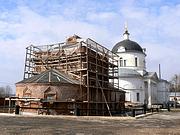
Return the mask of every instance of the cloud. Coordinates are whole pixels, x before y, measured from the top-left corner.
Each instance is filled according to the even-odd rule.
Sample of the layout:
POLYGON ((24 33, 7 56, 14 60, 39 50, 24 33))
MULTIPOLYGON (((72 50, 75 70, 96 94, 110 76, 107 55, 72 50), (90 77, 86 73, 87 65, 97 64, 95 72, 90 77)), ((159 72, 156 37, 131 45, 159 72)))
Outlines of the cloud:
MULTIPOLYGON (((178 4, 173 5, 168 3, 160 3, 163 1, 159 1, 158 5, 159 5, 158 9, 155 7, 151 7, 153 6, 148 7, 145 5, 138 6, 134 4, 130 4, 130 6, 127 6, 120 9, 120 12, 124 19, 128 20, 129 25, 130 37, 130 38, 135 41, 139 43, 142 47, 147 48, 147 66, 149 71, 158 71, 158 64, 161 64, 163 69, 163 77, 169 79, 175 74, 180 72, 179 65, 180 67, 180 61, 177 60, 180 59, 179 50, 180 50, 179 43, 178 39, 180 39, 180 35, 178 34, 180 31, 180 23, 179 25, 180 19, 180 5, 178 4)), ((151 4, 154 5, 153 1, 151 4)))
POLYGON ((113 12, 102 12, 100 13, 87 13, 87 20, 89 20, 95 22, 93 21, 99 22, 99 21, 103 22, 104 21, 108 21, 115 20, 117 16, 117 14, 113 12))
POLYGON ((162 77, 168 78, 169 76, 169 80, 174 74, 180 73, 179 68, 175 68, 177 67, 175 66, 180 64, 177 60, 180 59, 180 57, 179 53, 180 47, 172 48, 171 48, 167 46, 161 46, 158 44, 151 44, 147 43, 145 44, 147 51, 147 69, 151 71, 155 71, 158 72, 158 65, 161 64, 162 77))
MULTIPOLYGON (((56 15, 44 16, 37 13, 32 10, 26 6, 22 6, 17 8, 16 13, 16 17, 12 20, 10 24, 7 20, 0 21, 1 25, 1 33, 5 36, 0 38, 0 56, 1 58, 0 65, 2 65, 0 68, 1 74, 3 81, 14 83, 21 80, 24 66, 25 50, 26 46, 28 46, 32 44, 36 45, 40 45, 49 44, 60 42, 64 42, 66 37, 74 34, 78 34, 83 37, 87 38, 89 37, 98 39, 98 35, 102 36, 99 40, 103 40, 104 37, 108 38, 108 31, 102 27, 95 24, 90 24, 86 22, 82 22, 77 20, 75 21, 71 21, 65 18, 61 15, 56 15), (12 39, 10 35, 12 35, 12 39)), ((14 13, 9 13, 13 17, 14 13)))

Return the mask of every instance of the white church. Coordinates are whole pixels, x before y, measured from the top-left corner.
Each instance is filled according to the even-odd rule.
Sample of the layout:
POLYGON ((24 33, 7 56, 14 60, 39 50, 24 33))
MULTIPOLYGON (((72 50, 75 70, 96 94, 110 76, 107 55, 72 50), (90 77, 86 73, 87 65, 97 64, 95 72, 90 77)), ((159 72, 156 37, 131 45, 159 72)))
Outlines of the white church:
POLYGON ((123 35, 124 39, 123 40, 119 42, 113 47, 112 52, 116 53, 119 57, 119 85, 126 93, 125 95, 126 105, 140 105, 144 104, 148 105, 148 107, 159 104, 164 105, 168 102, 169 98, 169 85, 168 81, 162 79, 157 76, 156 72, 148 72, 146 69, 146 49, 142 48, 139 44, 129 39, 129 33, 127 27, 125 27, 125 31, 123 35))

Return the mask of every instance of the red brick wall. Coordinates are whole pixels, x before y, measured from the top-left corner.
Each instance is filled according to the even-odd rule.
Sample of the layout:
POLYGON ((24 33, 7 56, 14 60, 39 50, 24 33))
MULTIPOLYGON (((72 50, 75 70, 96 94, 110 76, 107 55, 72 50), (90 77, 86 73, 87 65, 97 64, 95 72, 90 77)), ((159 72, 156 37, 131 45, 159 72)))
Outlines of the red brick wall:
POLYGON ((23 94, 27 92, 25 91, 31 92, 31 97, 40 98, 44 98, 44 93, 47 92, 47 89, 50 88, 49 91, 52 92, 56 93, 57 95, 57 100, 64 101, 65 101, 70 98, 76 98, 80 96, 79 93, 79 89, 80 89, 79 85, 65 84, 57 84, 59 85, 51 84, 41 84, 35 83, 37 84, 33 83, 34 84, 30 83, 28 84, 17 84, 16 87, 16 96, 19 96, 21 98, 25 95, 23 94))

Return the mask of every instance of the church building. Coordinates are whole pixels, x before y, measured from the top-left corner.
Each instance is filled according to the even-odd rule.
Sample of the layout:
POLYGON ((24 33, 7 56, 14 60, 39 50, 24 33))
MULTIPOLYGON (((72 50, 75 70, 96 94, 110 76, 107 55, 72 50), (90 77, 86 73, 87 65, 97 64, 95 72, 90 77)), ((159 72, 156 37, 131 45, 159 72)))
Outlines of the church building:
POLYGON ((125 31, 123 35, 124 39, 123 40, 119 42, 113 47, 112 52, 117 54, 118 55, 119 63, 118 68, 119 66, 119 85, 126 93, 125 95, 126 105, 138 105, 147 104, 149 108, 153 105, 155 105, 159 104, 164 105, 168 102, 169 84, 166 80, 159 78, 158 77, 156 72, 148 72, 146 69, 146 49, 141 47, 138 43, 129 39, 129 34, 127 26, 126 25, 125 30, 125 31))

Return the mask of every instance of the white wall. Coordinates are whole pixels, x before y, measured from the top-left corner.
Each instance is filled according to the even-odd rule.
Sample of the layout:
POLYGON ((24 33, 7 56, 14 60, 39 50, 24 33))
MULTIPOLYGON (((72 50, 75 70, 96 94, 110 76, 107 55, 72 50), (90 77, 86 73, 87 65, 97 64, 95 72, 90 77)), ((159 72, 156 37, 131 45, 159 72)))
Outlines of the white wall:
POLYGON ((157 91, 158 87, 157 89, 157 83, 155 83, 151 82, 151 104, 157 104, 158 102, 158 97, 157 94, 158 96, 157 91))
POLYGON ((143 105, 145 96, 144 91, 144 83, 143 79, 139 78, 120 78, 119 81, 119 85, 120 87, 125 89, 126 93, 126 101, 130 101, 136 103, 142 103, 143 105), (137 93, 139 93, 139 101, 137 101, 137 93))
MULTIPOLYGON (((145 101, 146 98, 146 102, 149 105, 166 102, 168 101, 168 94, 167 89, 168 91, 169 87, 167 84, 168 83, 161 82, 159 83, 150 79, 148 79, 137 77, 126 77, 122 78, 123 77, 119 78, 119 86, 125 89, 126 93, 126 101, 130 101, 136 103, 142 103, 142 105, 145 101), (138 102, 137 99, 137 93, 141 94, 140 95, 140 101, 138 102), (145 89, 145 85, 144 81, 146 81, 146 87, 145 89)), ((135 70, 141 74, 143 76, 146 72, 146 62, 145 60, 146 54, 139 52, 127 52, 121 48, 118 50, 117 54, 119 57, 119 70, 121 70, 123 68, 131 69, 135 70), (120 67, 120 58, 122 58, 122 64, 120 67), (135 58, 137 58, 137 66, 136 66, 135 62, 135 58), (126 66, 124 66, 124 59, 126 62, 126 66)))
POLYGON ((158 102, 161 104, 167 103, 169 100, 169 83, 168 83, 164 81, 160 81, 158 84, 158 102))
MULTIPOLYGON (((119 55, 119 60, 120 60, 121 57, 123 60, 123 68, 128 68, 138 70, 136 71, 140 70, 141 70, 141 71, 146 69, 145 57, 146 55, 142 53, 131 52, 128 52, 124 53, 117 53, 118 57, 119 55), (137 58, 137 68, 135 65, 135 58, 137 58), (126 60, 126 66, 124 67, 124 60, 126 60)), ((121 68, 120 63, 119 61, 119 67, 120 68, 121 68)))

